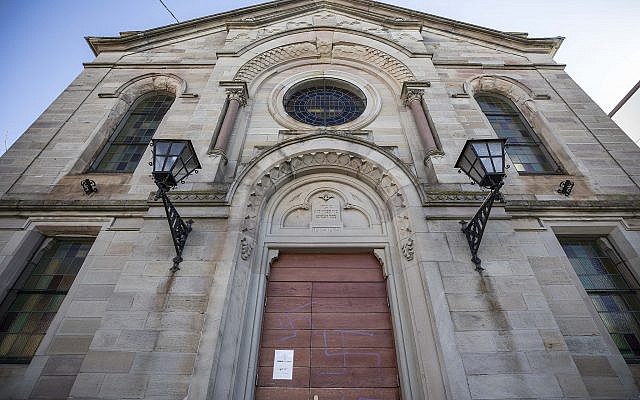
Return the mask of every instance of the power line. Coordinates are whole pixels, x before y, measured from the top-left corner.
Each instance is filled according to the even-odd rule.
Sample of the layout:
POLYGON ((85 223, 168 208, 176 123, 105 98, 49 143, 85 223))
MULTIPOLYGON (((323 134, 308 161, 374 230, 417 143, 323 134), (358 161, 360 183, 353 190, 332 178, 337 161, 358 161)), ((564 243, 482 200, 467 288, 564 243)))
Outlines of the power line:
POLYGON ((167 6, 164 2, 163 0, 159 0, 160 2, 163 6, 171 15, 176 21, 178 23, 180 23, 180 21, 178 20, 174 14, 167 6))

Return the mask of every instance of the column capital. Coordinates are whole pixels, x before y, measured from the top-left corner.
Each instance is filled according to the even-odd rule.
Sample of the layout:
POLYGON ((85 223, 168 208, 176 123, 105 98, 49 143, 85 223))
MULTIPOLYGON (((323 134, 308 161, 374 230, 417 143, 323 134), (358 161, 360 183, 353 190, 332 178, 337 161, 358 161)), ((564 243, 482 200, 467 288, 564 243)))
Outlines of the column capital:
POLYGON ((237 88, 229 88, 225 90, 227 97, 227 99, 231 100, 235 100, 239 102, 240 106, 244 107, 246 105, 248 96, 247 96, 245 91, 243 89, 237 88))
POLYGON ((425 81, 409 81, 403 83, 401 94, 401 99, 404 105, 407 106, 412 102, 417 100, 421 101, 424 94, 424 89, 430 87, 432 83, 425 81))
POLYGON ((242 81, 220 81, 220 86, 225 87, 225 92, 228 100, 235 100, 239 102, 240 106, 244 107, 246 105, 248 97, 248 91, 247 87, 246 82, 242 81))
POLYGON ((424 90, 420 89, 409 89, 403 97, 403 105, 408 106, 411 102, 416 101, 422 101, 423 96, 424 94, 424 90))

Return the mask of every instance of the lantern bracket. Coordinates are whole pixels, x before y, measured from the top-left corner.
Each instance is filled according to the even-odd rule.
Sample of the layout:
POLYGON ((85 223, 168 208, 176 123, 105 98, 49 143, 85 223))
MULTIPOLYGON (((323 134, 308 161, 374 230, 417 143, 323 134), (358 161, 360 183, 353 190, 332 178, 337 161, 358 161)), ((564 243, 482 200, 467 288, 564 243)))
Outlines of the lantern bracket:
POLYGON ((177 256, 173 258, 173 265, 170 270, 171 272, 175 272, 179 270, 179 265, 183 260, 182 255, 188 235, 192 231, 192 227, 193 220, 183 220, 177 210, 168 197, 167 193, 159 183, 155 198, 156 199, 160 198, 162 199, 172 238, 177 256))
POLYGON ((167 195, 169 191, 179 183, 183 183, 186 178, 201 167, 191 141, 187 140, 155 139, 151 143, 153 150, 151 166, 154 182, 158 188, 154 196, 155 200, 162 199, 177 257, 173 257, 173 265, 170 270, 173 273, 179 270, 179 265, 183 260, 182 255, 188 236, 192 229, 193 220, 183 220, 167 195))
POLYGON ((504 185, 503 181, 499 183, 491 187, 492 190, 486 198, 472 219, 467 222, 463 220, 459 222, 462 226, 461 230, 465 234, 472 256, 471 260, 476 266, 475 270, 481 273, 484 269, 481 265, 481 260, 477 255, 483 235, 495 199, 502 200, 502 195, 500 192, 500 188, 504 185))

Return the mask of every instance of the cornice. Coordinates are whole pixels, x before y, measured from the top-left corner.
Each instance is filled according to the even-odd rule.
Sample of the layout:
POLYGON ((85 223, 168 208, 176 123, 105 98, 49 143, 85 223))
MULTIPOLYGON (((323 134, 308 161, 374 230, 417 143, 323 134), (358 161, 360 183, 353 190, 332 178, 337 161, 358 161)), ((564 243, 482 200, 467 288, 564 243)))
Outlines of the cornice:
MULTIPOLYGON (((223 185, 211 191, 169 191, 168 196, 173 203, 192 206, 207 205, 209 206, 214 205, 227 205, 226 199, 229 186, 227 185, 223 185)), ((146 204, 149 206, 162 206, 162 201, 154 199, 155 193, 150 193, 147 199, 146 204)))
POLYGON ((635 213, 640 212, 640 198, 636 196, 628 199, 601 199, 579 200, 509 200, 507 196, 505 207, 506 212, 533 211, 541 211, 546 212, 553 211, 580 212, 584 211, 593 212, 605 212, 614 211, 618 212, 622 211, 630 213, 635 213))
POLYGON ((481 203, 490 192, 470 191, 432 191, 426 190, 424 206, 451 206, 453 202, 456 205, 473 205, 481 203))
POLYGON ((435 67, 440 68, 471 69, 480 69, 503 70, 509 69, 510 70, 537 70, 541 69, 562 70, 566 69, 566 64, 535 63, 517 64, 511 64, 507 63, 503 64, 493 64, 473 63, 450 61, 442 61, 432 60, 435 67))
POLYGON ((102 68, 125 69, 210 69, 215 67, 216 63, 152 63, 127 63, 115 62, 111 63, 101 62, 87 62, 82 64, 86 68, 102 68))
POLYGON ((18 200, 4 199, 0 201, 0 211, 76 211, 109 212, 114 211, 123 212, 145 212, 149 209, 146 201, 134 200, 18 200))
POLYGON ((415 28, 432 30, 491 43, 524 52, 540 53, 554 55, 563 41, 563 37, 543 38, 529 38, 522 34, 503 32, 488 28, 383 3, 365 0, 325 0, 319 1, 278 0, 230 11, 143 31, 123 32, 120 37, 86 37, 85 39, 96 56, 103 51, 123 51, 177 37, 216 28, 245 27, 249 29, 303 13, 323 9, 343 12, 374 21, 384 26, 402 29, 415 28))

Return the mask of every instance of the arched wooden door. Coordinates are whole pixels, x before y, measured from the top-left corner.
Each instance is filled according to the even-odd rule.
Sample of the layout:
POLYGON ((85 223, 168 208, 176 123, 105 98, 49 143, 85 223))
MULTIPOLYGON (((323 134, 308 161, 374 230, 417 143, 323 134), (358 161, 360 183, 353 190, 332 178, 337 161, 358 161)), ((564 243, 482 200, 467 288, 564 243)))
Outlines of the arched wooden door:
POLYGON ((380 264, 372 253, 345 254, 283 253, 272 266, 267 286, 259 357, 256 400, 351 400, 364 399, 395 400, 400 398, 400 394, 393 335, 385 282, 380 264))

